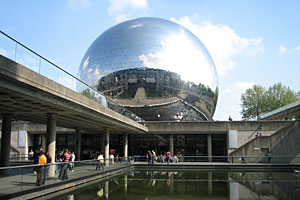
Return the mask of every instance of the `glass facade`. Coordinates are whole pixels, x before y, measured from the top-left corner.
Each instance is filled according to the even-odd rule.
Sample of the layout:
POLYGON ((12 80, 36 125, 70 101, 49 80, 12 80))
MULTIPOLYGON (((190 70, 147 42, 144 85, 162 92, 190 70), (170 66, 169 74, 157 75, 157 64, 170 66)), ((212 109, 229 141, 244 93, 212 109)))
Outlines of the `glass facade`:
POLYGON ((58 151, 60 151, 67 148, 68 149, 71 151, 75 151, 75 135, 73 134, 57 134, 56 137, 56 147, 58 151))
POLYGON ((169 149, 169 135, 138 135, 132 134, 130 135, 129 136, 129 154, 130 156, 135 155, 146 156, 148 150, 156 150, 154 151, 160 154, 166 153, 169 149))
MULTIPOLYGON (((163 155, 170 150, 170 135, 166 134, 162 135, 156 134, 128 134, 128 156, 146 156, 148 150, 155 150, 159 156, 161 154, 163 155)), ((174 155, 183 156, 191 156, 191 161, 195 160, 194 156, 204 156, 201 158, 197 157, 196 161, 208 161, 208 134, 173 134, 173 141, 174 155)), ((81 139, 81 160, 93 159, 96 152, 104 152, 104 148, 102 142, 102 134, 82 134, 81 139)), ((227 156, 227 143, 226 134, 211 134, 212 156, 212 161, 227 161, 227 158, 221 156, 227 156)), ((67 148, 71 151, 75 151, 75 134, 56 134, 56 144, 57 152, 67 148)), ((123 134, 110 134, 109 143, 110 149, 110 153, 116 154, 120 157, 124 157, 124 138, 123 134)), ((33 138, 35 145, 29 149, 39 149, 42 145, 42 134, 35 134, 33 138)), ((185 162, 190 158, 185 158, 185 162)))
POLYGON ((156 18, 139 18, 121 23, 109 29, 100 35, 91 45, 88 49, 83 58, 79 68, 78 77, 82 80, 94 86, 99 91, 112 99, 119 104, 127 108, 145 120, 173 120, 180 121, 211 120, 214 113, 218 97, 218 79, 214 64, 208 52, 199 39, 188 30, 180 25, 167 20, 156 18), (165 107, 175 103, 180 103, 181 109, 175 112, 169 112, 171 108, 165 107), (152 116, 148 114, 147 108, 156 109, 152 116))
MULTIPOLYGON (((174 134, 173 137, 174 150, 174 154, 181 156, 203 156, 203 158, 197 158, 198 161, 208 161, 208 145, 207 134, 174 134)), ((129 155, 131 156, 135 155, 144 156, 146 155, 148 150, 155 150, 159 155, 164 154, 169 150, 170 146, 170 135, 144 135, 131 134, 129 137, 129 155)), ((211 161, 225 161, 228 159, 220 156, 227 156, 226 145, 226 134, 212 134, 212 156, 214 156, 211 161)), ((196 159, 191 157, 191 161, 196 159)))
POLYGON ((207 150, 207 135, 205 134, 201 135, 174 135, 174 154, 180 155, 197 156, 206 156, 208 155, 207 150))

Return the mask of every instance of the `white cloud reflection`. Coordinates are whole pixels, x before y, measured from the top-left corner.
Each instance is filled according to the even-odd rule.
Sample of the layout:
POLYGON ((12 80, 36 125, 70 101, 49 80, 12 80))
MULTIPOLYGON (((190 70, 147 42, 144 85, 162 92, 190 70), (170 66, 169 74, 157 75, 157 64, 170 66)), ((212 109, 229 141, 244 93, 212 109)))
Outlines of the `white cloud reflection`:
POLYGON ((185 34, 183 30, 180 34, 175 34, 170 36, 161 42, 162 50, 152 54, 138 56, 143 63, 144 67, 155 68, 162 68, 165 70, 175 72, 179 74, 183 80, 187 81, 191 81, 197 84, 201 83, 209 86, 214 89, 217 85, 217 81, 214 75, 213 65, 205 51, 195 45, 195 42, 190 40, 185 34))
POLYGON ((234 57, 242 54, 249 55, 254 55, 265 51, 262 45, 263 40, 260 38, 248 38, 239 36, 233 29, 226 25, 215 25, 208 21, 203 21, 199 24, 193 23, 189 17, 182 17, 178 19, 173 18, 169 19, 185 27, 195 34, 203 43, 208 50, 213 59, 219 75, 225 74, 231 70, 235 67, 235 62, 234 57))

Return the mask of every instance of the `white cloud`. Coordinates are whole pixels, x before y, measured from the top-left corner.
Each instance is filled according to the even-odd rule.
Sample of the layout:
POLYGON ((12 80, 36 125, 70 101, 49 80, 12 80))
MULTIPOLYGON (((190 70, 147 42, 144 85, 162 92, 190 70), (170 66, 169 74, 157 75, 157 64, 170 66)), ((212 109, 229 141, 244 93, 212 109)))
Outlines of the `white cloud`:
POLYGON ((67 7, 72 8, 85 7, 87 7, 85 8, 90 7, 91 3, 90 0, 67 0, 67 7))
POLYGON ((73 77, 59 76, 57 80, 57 82, 66 87, 68 87, 68 88, 73 90, 76 91, 76 83, 75 79, 71 78, 73 77))
POLYGON ((279 53, 282 54, 286 53, 288 50, 285 46, 281 45, 279 45, 279 53))
POLYGON ((242 108, 241 107, 241 94, 245 92, 246 90, 247 89, 252 87, 255 83, 253 82, 236 82, 236 83, 227 88, 218 90, 220 91, 217 108, 213 118, 215 119, 213 120, 227 120, 229 116, 231 116, 233 120, 241 120, 242 117, 240 113, 242 108))
POLYGON ((1 48, 0 49, 0 54, 6 57, 12 59, 10 60, 15 60, 15 51, 12 49, 8 49, 8 50, 1 48))
POLYGON ((300 51, 300 45, 296 47, 293 49, 296 51, 300 51))
POLYGON ((147 0, 110 0, 110 5, 108 9, 108 12, 111 13, 120 13, 124 11, 124 10, 129 8, 138 9, 147 9, 148 7, 148 5, 147 0))
POLYGON ((206 54, 197 47, 194 44, 185 34, 183 30, 181 33, 177 34, 171 35, 161 42, 162 50, 156 52, 152 54, 144 55, 139 56, 139 60, 143 61, 143 66, 151 68, 156 68, 164 65, 164 70, 175 72, 181 75, 181 78, 186 81, 191 81, 197 84, 201 83, 209 86, 214 89, 217 84, 214 78, 214 71, 212 71, 210 60, 207 59, 206 54))
POLYGON ((124 21, 130 19, 134 12, 135 11, 140 10, 147 10, 148 6, 148 4, 147 0, 109 0, 110 4, 110 5, 107 10, 110 15, 113 16, 114 20, 118 22, 124 21))
POLYGON ((223 75, 225 74, 235 67, 234 57, 242 54, 247 55, 253 55, 264 51, 262 44, 263 40, 260 38, 247 38, 239 36, 233 29, 226 25, 215 25, 208 21, 203 21, 199 24, 196 24, 191 21, 189 17, 182 17, 177 20, 175 18, 171 18, 170 20, 180 24, 187 28, 192 32, 201 40, 208 50, 213 59, 215 63, 216 68, 219 75, 223 75))

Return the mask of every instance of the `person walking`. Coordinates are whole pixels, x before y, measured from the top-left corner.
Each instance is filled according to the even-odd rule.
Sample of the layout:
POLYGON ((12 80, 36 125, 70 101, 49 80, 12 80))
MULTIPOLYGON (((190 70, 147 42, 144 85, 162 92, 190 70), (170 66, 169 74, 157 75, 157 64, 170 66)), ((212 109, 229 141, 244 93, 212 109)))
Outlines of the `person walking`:
POLYGON ((98 170, 99 168, 99 170, 103 169, 104 171, 104 157, 102 153, 99 153, 101 154, 97 157, 98 161, 97 165, 96 166, 96 170, 98 170))
POLYGON ((64 153, 62 157, 62 162, 64 163, 61 168, 61 171, 59 179, 63 180, 67 180, 68 178, 68 166, 70 159, 70 154, 68 153, 68 149, 66 149, 65 148, 64 153))
POLYGON ((31 151, 28 153, 28 158, 31 159, 32 159, 34 154, 33 150, 29 150, 31 151))
POLYGON ((72 151, 71 156, 70 168, 70 172, 74 172, 74 165, 75 157, 75 153, 76 152, 72 151))
POLYGON ((150 150, 149 150, 147 154, 147 158, 148 164, 151 164, 152 162, 152 158, 153 156, 150 150))
POLYGON ((170 162, 171 154, 169 150, 166 154, 167 158, 167 162, 169 165, 170 162))
POLYGON ((43 151, 41 151, 40 154, 38 162, 38 165, 42 165, 43 166, 38 166, 37 169, 37 178, 36 185, 39 186, 40 186, 43 180, 44 172, 45 168, 45 164, 47 164, 47 160, 46 156, 45 156, 43 151))
POLYGON ((272 156, 271 152, 268 150, 267 154, 268 160, 269 165, 270 164, 272 156))
POLYGON ((154 164, 154 162, 156 159, 156 154, 154 150, 152 150, 152 164, 154 164))
POLYGON ((52 163, 52 159, 48 151, 45 156, 46 156, 47 161, 47 165, 45 165, 45 168, 43 178, 42 184, 45 185, 48 175, 49 167, 50 169, 50 164, 52 163))
POLYGON ((111 164, 114 164, 114 156, 112 152, 110 155, 110 160, 111 164))

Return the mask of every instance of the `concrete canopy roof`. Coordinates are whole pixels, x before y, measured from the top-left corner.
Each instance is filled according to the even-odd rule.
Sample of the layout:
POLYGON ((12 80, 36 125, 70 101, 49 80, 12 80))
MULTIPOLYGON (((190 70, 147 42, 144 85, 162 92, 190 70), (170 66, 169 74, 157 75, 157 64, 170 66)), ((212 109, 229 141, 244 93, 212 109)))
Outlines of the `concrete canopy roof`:
POLYGON ((43 76, 7 58, 0 55, 0 113, 13 113, 13 120, 20 120, 47 124, 47 113, 53 113, 57 114, 57 126, 69 128, 80 128, 84 130, 98 131, 101 132, 104 128, 108 128, 112 132, 145 133, 149 130, 147 127, 132 120, 110 109, 103 106, 97 102, 90 99, 43 76))
POLYGON ((300 100, 299 100, 295 102, 294 102, 279 108, 265 114, 261 115, 261 119, 266 120, 272 120, 287 119, 291 117, 297 116, 300 115, 300 100))

